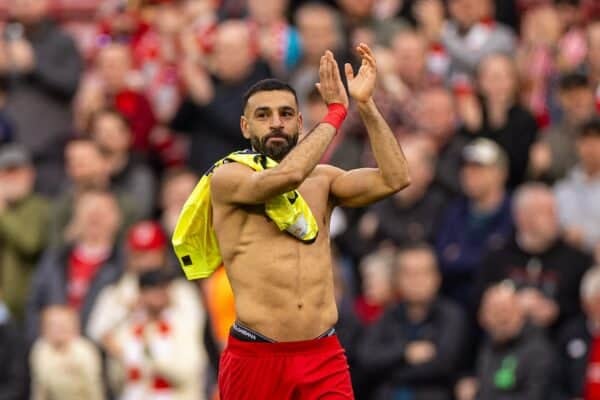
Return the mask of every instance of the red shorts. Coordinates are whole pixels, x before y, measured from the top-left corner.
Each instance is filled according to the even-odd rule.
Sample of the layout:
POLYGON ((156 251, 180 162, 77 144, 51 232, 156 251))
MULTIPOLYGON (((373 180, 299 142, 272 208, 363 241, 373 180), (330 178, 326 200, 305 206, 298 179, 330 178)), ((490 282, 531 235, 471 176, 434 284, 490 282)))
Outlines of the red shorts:
POLYGON ((246 342, 229 336, 228 344, 221 357, 219 373, 220 400, 350 400, 354 399, 347 360, 344 351, 339 342, 337 336, 333 335, 325 338, 295 342, 268 343, 246 342))

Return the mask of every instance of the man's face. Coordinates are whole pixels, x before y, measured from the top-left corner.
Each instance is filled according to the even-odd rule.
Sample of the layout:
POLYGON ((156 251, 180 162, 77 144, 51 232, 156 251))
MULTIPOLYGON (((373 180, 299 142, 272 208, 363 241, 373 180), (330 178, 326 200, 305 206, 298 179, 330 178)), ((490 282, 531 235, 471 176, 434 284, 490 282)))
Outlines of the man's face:
POLYGON ((559 232, 558 218, 554 196, 550 193, 532 193, 530 198, 525 201, 516 211, 515 220, 518 232, 540 243, 550 243, 558 236, 559 232))
POLYGON ((97 118, 92 129, 92 134, 95 140, 102 149, 111 153, 120 153, 127 152, 129 148, 131 140, 131 132, 122 119, 111 113, 105 113, 97 118))
POLYGON ((439 274, 437 270, 435 258, 430 252, 423 250, 414 250, 400 254, 396 262, 397 274, 395 280, 396 289, 403 300, 409 303, 418 304, 430 304, 436 297, 440 282, 439 274))
POLYGON ((107 90, 114 93, 126 86, 127 78, 131 68, 131 56, 128 48, 125 45, 117 44, 106 46, 100 52, 96 64, 99 73, 107 88, 107 90))
POLYGON ((564 111, 565 117, 571 124, 577 125, 582 123, 592 117, 595 111, 595 103, 593 91, 587 87, 583 87, 579 88, 574 88, 567 90, 562 90, 559 94, 560 104, 564 111))
POLYGON ((597 174, 600 170, 600 132, 596 133, 598 134, 582 137, 577 140, 577 149, 580 161, 585 171, 591 174, 597 174))
POLYGON ((517 296, 511 289, 499 287, 491 287, 485 294, 482 303, 479 317, 481 325, 492 338, 496 342, 504 342, 516 336, 519 332, 523 324, 525 316, 523 311, 518 302, 517 296))
POLYGON ((488 194, 492 190, 503 186, 504 174, 500 168, 496 166, 489 166, 472 163, 466 163, 461 170, 461 182, 463 190, 468 198, 475 200, 480 199, 488 194))
POLYGON ((247 26, 243 23, 233 22, 227 22, 220 25, 216 33, 214 51, 212 58, 216 69, 215 73, 220 79, 230 82, 236 82, 245 78, 250 72, 255 60, 250 41, 250 33, 247 26))
POLYGON ((335 50, 338 46, 338 35, 336 31, 336 23, 332 14, 324 9, 311 9, 301 9, 298 11, 297 22, 299 32, 304 44, 305 56, 309 62, 317 64, 322 54, 328 49, 335 50))
POLYGON ((241 118, 241 127, 244 137, 251 141, 253 149, 279 162, 290 152, 297 143, 302 125, 302 118, 293 94, 287 91, 279 90, 258 92, 249 98, 244 114, 241 118))
POLYGON ((443 89, 432 89, 422 94, 417 105, 416 116, 418 129, 434 137, 434 139, 444 141, 448 139, 455 133, 456 114, 452 98, 449 92, 443 89))
POLYGON ((19 167, 0 169, 0 186, 2 187, 0 190, 4 199, 10 202, 21 200, 32 193, 35 180, 35 171, 33 167, 29 166, 19 166, 19 167))
POLYGON ((149 313, 154 316, 158 315, 169 306, 170 301, 169 292, 169 285, 165 284, 157 287, 143 288, 140 293, 140 301, 145 310, 149 313))
POLYGON ((449 10, 452 17, 462 28, 467 29, 476 23, 485 16, 485 11, 489 6, 489 0, 451 0, 449 3, 449 10))
POLYGON ((424 38, 417 33, 407 32, 400 32, 394 39, 392 45, 393 54, 396 60, 402 60, 396 63, 396 70, 399 77, 410 85, 419 83, 426 71, 426 42, 424 38))
POLYGON ((84 187, 95 187, 104 183, 108 178, 108 169, 106 161, 95 144, 87 141, 76 141, 67 145, 66 152, 66 162, 67 174, 76 185, 84 187))
POLYGON ((75 222, 81 229, 81 238, 85 239, 114 238, 121 224, 121 213, 116 199, 111 195, 103 193, 86 193, 80 198, 75 206, 74 214, 75 222))

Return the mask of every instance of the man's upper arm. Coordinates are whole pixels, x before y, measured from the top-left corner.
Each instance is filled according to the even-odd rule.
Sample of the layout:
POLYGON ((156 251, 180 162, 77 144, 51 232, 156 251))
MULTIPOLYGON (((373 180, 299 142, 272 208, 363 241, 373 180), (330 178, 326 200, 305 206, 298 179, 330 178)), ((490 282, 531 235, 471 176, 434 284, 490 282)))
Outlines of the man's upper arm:
POLYGON ((248 167, 238 163, 232 162, 216 168, 211 179, 211 190, 213 197, 224 203, 251 204, 261 204, 274 197, 294 189, 300 184, 301 180, 296 174, 285 173, 277 168, 268 169, 263 171, 255 171, 248 167))
POLYGON ((378 169, 376 168, 363 168, 346 171, 339 168, 327 165, 326 168, 331 180, 330 193, 336 200, 339 205, 347 207, 359 207, 366 206, 390 195, 397 191, 386 184, 378 169))

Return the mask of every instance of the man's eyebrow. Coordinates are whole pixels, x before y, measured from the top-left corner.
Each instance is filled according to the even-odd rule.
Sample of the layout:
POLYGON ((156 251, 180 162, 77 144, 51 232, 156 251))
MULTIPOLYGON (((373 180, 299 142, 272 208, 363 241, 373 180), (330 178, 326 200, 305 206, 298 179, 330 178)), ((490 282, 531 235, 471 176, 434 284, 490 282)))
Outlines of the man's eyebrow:
POLYGON ((267 112, 271 110, 270 107, 264 106, 260 107, 258 107, 254 110, 254 114, 255 113, 263 111, 261 112, 267 112))

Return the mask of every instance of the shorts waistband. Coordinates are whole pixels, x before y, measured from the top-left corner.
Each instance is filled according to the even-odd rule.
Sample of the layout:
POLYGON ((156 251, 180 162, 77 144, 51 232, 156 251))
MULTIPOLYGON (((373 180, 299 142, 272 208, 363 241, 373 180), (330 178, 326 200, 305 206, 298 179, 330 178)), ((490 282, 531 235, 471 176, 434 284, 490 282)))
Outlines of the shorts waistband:
MULTIPOLYGON (((235 321, 232 326, 230 331, 230 335, 235 338, 241 341, 260 343, 277 343, 277 341, 267 337, 252 329, 244 325, 238 321, 235 321)), ((336 334, 335 328, 331 328, 314 339, 321 339, 327 337, 332 336, 336 334)))
MULTIPOLYGON (((256 341, 246 335, 242 335, 244 339, 238 339, 239 331, 239 324, 237 330, 232 329, 228 339, 227 350, 247 355, 253 355, 276 354, 280 353, 287 354, 337 350, 342 349, 333 327, 317 338, 309 340, 301 341, 286 342, 264 341, 263 339, 272 340, 261 335, 256 341)), ((251 329, 248 333, 256 335, 251 329)))

